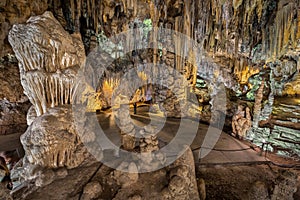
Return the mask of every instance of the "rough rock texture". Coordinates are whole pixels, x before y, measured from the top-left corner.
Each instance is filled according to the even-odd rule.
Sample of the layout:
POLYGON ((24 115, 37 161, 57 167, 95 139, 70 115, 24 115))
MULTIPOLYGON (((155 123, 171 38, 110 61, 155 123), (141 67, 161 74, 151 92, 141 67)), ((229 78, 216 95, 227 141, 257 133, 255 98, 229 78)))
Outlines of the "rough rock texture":
POLYGON ((6 100, 1 100, 0 103, 0 135, 4 135, 18 133, 22 133, 26 130, 27 126, 26 119, 26 115, 27 111, 30 106, 30 104, 27 100, 27 102, 19 103, 13 103, 6 100))
MULTIPOLYGON (((185 34, 196 41, 209 53, 203 57, 212 57, 213 62, 229 74, 219 77, 233 77, 227 81, 233 83, 236 78, 241 88, 234 91, 242 93, 243 98, 250 90, 258 90, 248 81, 261 72, 273 75, 274 82, 272 88, 273 95, 294 95, 298 93, 299 49, 299 4, 297 0, 288 1, 284 0, 276 1, 267 0, 245 1, 217 0, 195 1, 155 1, 151 2, 141 1, 134 2, 130 1, 119 1, 111 3, 104 1, 100 3, 83 0, 78 3, 70 0, 67 11, 67 26, 72 30, 80 30, 85 39, 85 46, 88 53, 95 45, 97 38, 101 38, 98 33, 109 37, 116 33, 128 30, 133 27, 140 27, 141 22, 145 19, 151 19, 152 25, 171 29, 185 34), (140 19, 133 20, 136 16, 140 19)), ((190 44, 185 43, 179 36, 161 42, 162 48, 149 53, 138 52, 138 58, 142 62, 164 63, 184 74, 193 87, 197 81, 195 62, 199 72, 205 71, 205 62, 198 62, 199 57, 189 50, 190 44), (185 56, 177 55, 189 55, 190 63, 186 63, 185 56)), ((159 99, 163 100, 162 104, 166 109, 167 116, 178 117, 180 112, 178 101, 168 88, 158 88, 152 91, 160 91, 158 95, 159 99)), ((209 121, 211 112, 210 105, 205 105, 202 110, 197 110, 205 121, 209 121)), ((200 77, 215 81, 212 77, 204 74, 199 74, 200 77)), ((136 64, 131 58, 126 60, 130 66, 136 64)), ((105 97, 103 101, 109 103, 110 98, 105 97)), ((114 56, 119 52, 111 51, 114 56)), ((268 108, 272 107, 272 103, 268 103, 268 108)), ((264 95, 269 93, 265 88, 264 95)), ((149 37, 157 38, 157 34, 149 37)), ((262 116, 254 117, 259 120, 262 116)))
POLYGON ((83 193, 81 199, 84 200, 98 199, 98 198, 101 194, 103 191, 102 187, 99 182, 91 182, 87 184, 84 188, 83 193))
POLYGON ((198 174, 196 175, 201 177, 205 180, 206 190, 206 195, 207 199, 239 199, 252 200, 291 199, 295 193, 297 188, 296 181, 297 183, 297 173, 299 176, 299 172, 288 169, 287 170, 283 170, 274 166, 263 165, 245 166, 222 166, 222 165, 207 167, 200 166, 196 170, 198 174))
POLYGON ((135 127, 130 117, 128 105, 122 104, 124 105, 119 105, 113 108, 117 110, 115 110, 115 119, 118 123, 118 125, 121 130, 121 139, 122 145, 125 150, 133 150, 136 146, 136 140, 135 136, 136 132, 135 127))
POLYGON ((6 61, 0 62, 0 67, 1 71, 0 76, 0 89, 1 87, 0 94, 0 99, 3 100, 5 99, 10 102, 20 102, 24 101, 25 94, 24 96, 23 91, 23 90, 20 79, 19 69, 14 56, 6 61))
POLYGON ((111 158, 111 162, 119 169, 124 168, 130 168, 131 173, 123 172, 106 166, 95 161, 92 157, 88 157, 87 160, 78 167, 73 169, 60 168, 56 169, 44 169, 42 173, 38 170, 35 170, 37 178, 36 182, 28 181, 19 186, 13 193, 14 199, 20 199, 24 200, 28 199, 37 200, 42 198, 46 198, 50 200, 61 199, 112 199, 118 200, 125 199, 155 199, 159 200, 172 199, 199 199, 195 174, 194 159, 191 151, 189 148, 175 163, 168 167, 153 172, 137 174, 137 165, 134 163, 123 163, 121 158, 115 157, 111 158))
MULTIPOLYGON (((25 155, 22 166, 17 169, 15 174, 19 174, 19 178, 21 182, 35 180, 35 186, 40 187, 51 184, 55 179, 53 173, 44 169, 65 167, 70 168, 78 167, 88 155, 86 148, 82 144, 80 136, 85 130, 83 126, 85 119, 84 115, 81 116, 82 122, 75 123, 74 114, 80 108, 73 110, 71 104, 75 103, 75 96, 78 90, 76 76, 85 59, 84 48, 79 35, 69 35, 63 28, 50 12, 45 12, 43 15, 30 18, 25 25, 23 24, 14 25, 9 35, 9 40, 12 45, 19 63, 21 82, 25 93, 33 105, 28 115, 28 121, 29 127, 25 133, 21 138, 25 151, 25 155)), ((83 107, 82 112, 86 111, 83 107)), ((87 139, 90 138, 87 134, 87 139)))
POLYGON ((9 191, 3 184, 0 184, 0 200, 11 200, 14 199, 10 196, 9 191))
POLYGON ((248 199, 263 200, 269 199, 268 189, 265 183, 261 182, 262 181, 259 181, 255 182, 248 192, 248 199))
POLYGON ((196 181, 195 170, 194 165, 191 164, 194 163, 194 159, 193 154, 190 148, 188 148, 186 152, 169 167, 170 169, 170 173, 169 175, 170 181, 168 185, 168 189, 164 189, 163 199, 199 199, 198 186, 197 188, 198 185, 196 181), (185 164, 189 163, 192 165, 187 165, 185 164))
POLYGON ((265 81, 262 81, 260 86, 258 90, 257 91, 255 98, 255 102, 253 110, 253 127, 256 128, 258 127, 258 124, 261 112, 262 107, 262 103, 263 95, 264 85, 265 81))
MULTIPOLYGON (((37 200, 41 199, 46 198, 50 200, 61 199, 71 200, 75 199, 79 199, 84 190, 84 187, 89 181, 93 175, 102 164, 96 162, 94 159, 90 158, 89 160, 77 168, 68 170, 65 168, 53 169, 45 169, 42 174, 43 175, 42 180, 37 182, 43 183, 37 187, 36 183, 28 181, 27 182, 23 182, 21 186, 15 190, 14 190, 12 195, 14 199, 18 199, 23 200, 28 199, 37 200)), ((39 177, 41 174, 37 174, 39 177)))
MULTIPOLYGON (((299 43, 300 39, 299 24, 299 2, 282 0, 278 1, 265 0, 249 1, 224 1, 213 0, 209 1, 202 1, 195 4, 201 12, 196 12, 196 20, 199 20, 196 26, 197 36, 200 41, 204 40, 203 47, 214 57, 214 61, 225 68, 229 69, 237 78, 240 84, 240 92, 245 94, 250 90, 257 89, 250 83, 249 79, 260 72, 272 75, 273 86, 271 88, 276 101, 276 96, 286 95, 293 96, 297 93, 299 75, 299 43)), ((264 99, 268 93, 266 88, 264 92, 264 99)), ((281 124, 283 127, 288 125, 281 124)), ((292 124, 291 120, 287 120, 292 124)), ((259 116, 254 118, 261 118, 259 116)))
POLYGON ((199 195, 200 200, 205 200, 206 198, 206 189, 205 182, 203 178, 199 178, 201 179, 197 180, 197 183, 199 195))
POLYGON ((55 168, 64 167, 73 168, 78 166, 82 162, 84 158, 83 154, 85 150, 81 145, 80 139, 72 112, 70 106, 65 106, 63 107, 58 107, 49 109, 47 113, 35 119, 24 134, 21 137, 21 141, 25 150, 26 154, 26 158, 30 163, 34 165, 38 165, 49 168, 55 168))
POLYGON ((26 25, 14 25, 10 32, 9 40, 12 45, 17 58, 18 58, 21 77, 21 82, 25 93, 34 106, 38 116, 39 116, 46 112, 48 108, 66 104, 72 104, 74 101, 74 96, 76 93, 76 74, 84 61, 85 55, 83 46, 79 35, 69 35, 63 28, 50 12, 45 12, 42 16, 32 17, 28 20, 26 25))
POLYGON ((15 58, 11 56, 12 57, 6 58, 0 62, 1 73, 0 74, 0 135, 6 134, 21 133, 25 131, 27 127, 26 122, 26 114, 28 109, 30 105, 27 97, 23 93, 23 89, 20 83, 20 77, 19 72, 15 58))
MULTIPOLYGON (((166 49, 160 47, 152 51, 138 52, 138 56, 142 63, 147 62, 157 63, 161 61, 185 75, 191 86, 195 86, 197 79, 197 75, 215 82, 224 82, 227 87, 232 89, 236 78, 239 82, 242 95, 253 89, 253 85, 249 84, 249 79, 260 72, 271 73, 275 79, 272 91, 274 95, 287 95, 291 96, 299 94, 299 39, 300 35, 299 26, 299 0, 283 0, 276 1, 270 0, 214 0, 196 1, 192 0, 146 1, 119 0, 115 1, 73 0, 60 1, 56 0, 46 1, 11 1, 5 0, 0 2, 0 26, 1 30, 0 39, 1 53, 6 54, 10 52, 7 41, 7 34, 10 27, 15 23, 24 22, 29 16, 45 10, 49 4, 49 9, 54 10, 54 14, 65 29, 71 32, 80 32, 83 38, 86 52, 88 52, 96 46, 101 33, 109 37, 114 34, 119 33, 137 25, 136 17, 142 21, 150 18, 154 26, 169 28, 183 33, 200 42, 208 53, 204 57, 212 57, 212 62, 208 62, 206 58, 197 60, 197 55, 187 51, 191 46, 183 41, 176 37, 158 45, 165 47, 170 47, 175 53, 166 51, 166 49), (191 63, 186 63, 185 55, 190 55, 191 63), (213 62, 219 63, 212 67, 213 62), (195 64, 197 64, 199 75, 196 69, 195 64), (231 78, 232 73, 237 77, 231 78)), ((35 107, 28 116, 28 124, 34 123, 33 119, 54 107, 71 102, 73 96, 69 91, 73 88, 68 86, 68 81, 72 81, 73 72, 65 71, 65 66, 74 69, 79 62, 66 59, 67 56, 58 56, 54 58, 62 58, 54 67, 50 64, 43 70, 50 72, 46 75, 38 70, 27 74, 25 66, 29 69, 36 69, 34 65, 41 61, 37 59, 26 59, 51 51, 38 49, 39 54, 33 53, 24 49, 28 48, 26 39, 23 45, 17 45, 20 52, 17 58, 28 63, 23 65, 23 78, 33 85, 38 85, 38 88, 25 88, 25 92, 29 95, 37 95, 30 98, 35 107), (23 52, 28 53, 25 59, 20 59, 23 52), (49 91, 50 96, 45 96, 44 91, 49 91), (65 75, 71 75, 65 79, 65 75), (61 91, 53 91, 54 88, 61 91), (64 58, 65 64, 61 62, 64 58)), ((168 116, 177 117, 183 112, 199 114, 199 110, 188 112, 181 109, 178 103, 183 99, 175 97, 170 89, 157 87, 153 89, 157 94, 161 109, 165 107, 165 112, 168 116)), ((278 129, 270 138, 275 137, 281 139, 279 147, 295 148, 299 149, 297 133, 290 129, 278 129)), ((144 152, 156 148, 157 138, 147 137, 139 141, 144 152)), ((287 116, 283 122, 275 119, 278 125, 294 128, 298 126, 298 119, 293 116, 287 116)), ((132 149, 136 146, 132 136, 123 134, 125 149, 132 149)), ((175 176, 167 190, 177 191, 182 186, 177 184, 183 179, 175 176)), ((110 93, 101 94, 100 100, 105 107, 110 106, 110 93)), ((71 40, 69 35, 63 34, 68 42, 62 46, 71 50, 75 43, 76 37, 71 40)), ((128 70, 137 64, 130 56, 123 60, 128 70)), ((210 105, 204 105, 201 114, 209 119, 211 114, 210 105)), ((174 80, 168 79, 170 85, 174 85, 182 96, 186 95, 174 80)), ((213 83, 209 90, 212 99, 217 92, 216 87, 213 83)), ((124 129, 132 132, 132 124, 123 124, 124 129)), ((80 48, 71 51, 72 59, 75 51, 83 52, 82 44, 80 48)), ((135 199, 144 198, 136 194, 127 197, 135 199)), ((261 142, 270 136, 266 133, 266 137, 257 137, 261 142)), ((44 38, 33 38, 37 44, 44 38)), ((168 72, 164 70, 162 78, 167 76, 168 72)), ((262 187, 258 183, 258 190, 263 191, 262 187)), ((112 71, 123 71, 115 67, 112 71)), ((57 45, 52 39, 52 47, 57 45)), ((108 54, 115 55, 116 52, 112 51, 108 54)), ((267 87, 263 93, 268 95, 267 87)), ((127 118, 123 118, 124 122, 127 123, 127 118)), ((134 134, 140 133, 138 129, 134 134)), ((254 118, 260 119, 261 115, 254 118)), ((48 24, 44 25, 48 30, 48 24)), ((152 35, 155 39, 158 35, 152 35)), ((116 81, 120 79, 117 75, 116 81)), ((118 67, 123 66, 117 63, 118 67)), ((61 26, 58 30, 62 30, 61 26)))
MULTIPOLYGON (((156 171, 148 173, 139 174, 137 179, 133 179, 136 181, 131 181, 128 178, 129 185, 125 184, 125 189, 123 184, 116 194, 114 198, 115 200, 122 199, 140 198, 143 199, 155 199, 160 200, 167 199, 199 199, 199 194, 198 194, 196 178, 195 176, 194 159, 190 148, 188 148, 186 152, 177 160, 170 166, 166 168, 156 171)), ((128 175, 122 172, 117 172, 127 176, 135 176, 134 174, 128 175)))
POLYGON ((297 190, 297 176, 293 172, 287 171, 282 171, 276 180, 276 184, 274 188, 273 193, 271 196, 271 200, 280 200, 278 199, 294 200, 293 195, 297 190))
POLYGON ((8 53, 12 53, 12 50, 8 42, 8 35, 9 31, 14 24, 19 23, 24 23, 30 16, 42 14, 43 12, 47 10, 48 5, 47 4, 47 0, 30 1, 28 0, 23 1, 13 0, 3 0, 0 4, 0 11, 1 9, 0 16, 0 47, 1 45, 0 54, 0 58, 7 55, 8 53))
POLYGON ((279 1, 263 0, 249 1, 203 1, 198 4, 200 10, 204 11, 197 13, 200 21, 197 27, 201 38, 205 40, 204 47, 210 52, 224 61, 233 66, 235 72, 242 81, 241 71, 246 71, 262 67, 265 62, 274 61, 278 58, 284 58, 284 55, 288 55, 289 60, 298 62, 299 56, 298 52, 299 48, 299 31, 298 27, 299 19, 299 2, 283 0, 279 1))
POLYGON ((240 138, 245 138, 246 136, 247 131, 251 128, 251 124, 252 124, 250 111, 249 107, 244 108, 244 106, 239 104, 238 109, 232 119, 232 134, 235 136, 242 137, 240 138))

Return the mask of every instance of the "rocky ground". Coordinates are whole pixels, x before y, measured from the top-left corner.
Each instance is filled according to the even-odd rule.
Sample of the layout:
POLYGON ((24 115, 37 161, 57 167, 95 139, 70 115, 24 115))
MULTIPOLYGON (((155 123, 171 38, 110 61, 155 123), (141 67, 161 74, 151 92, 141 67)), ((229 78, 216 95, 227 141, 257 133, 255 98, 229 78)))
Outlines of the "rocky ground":
POLYGON ((190 149, 184 155, 171 165, 155 172, 143 173, 139 174, 133 172, 137 170, 137 166, 133 163, 126 163, 120 158, 110 158, 113 164, 121 170, 121 166, 130 169, 132 173, 128 173, 108 167, 96 161, 91 157, 77 168, 69 170, 62 168, 54 170, 44 170, 42 176, 38 177, 34 182, 25 182, 13 191, 13 199, 28 199, 32 200, 47 199, 52 200, 63 199, 69 200, 112 199, 117 200, 128 199, 132 200, 149 199, 161 200, 170 199, 188 199, 195 200, 199 199, 195 175, 195 170, 193 164, 193 157, 190 149))
POLYGON ((297 161, 277 156, 272 154, 267 157, 276 163, 286 167, 280 167, 273 164, 268 165, 266 164, 258 164, 254 163, 251 165, 218 165, 207 167, 200 166, 196 167, 197 177, 204 179, 206 188, 206 199, 228 199, 232 200, 237 199, 287 199, 300 199, 300 174, 299 165, 296 169, 297 161))
MULTIPOLYGON (((120 172, 92 160, 90 160, 78 168, 72 170, 60 169, 45 173, 47 177, 57 176, 56 180, 48 185, 46 179, 40 179, 41 183, 47 185, 47 187, 38 188, 29 184, 27 188, 23 188, 14 192, 14 199, 42 199, 46 197, 49 199, 127 199, 135 200, 144 199, 167 199, 169 193, 167 191, 173 187, 169 185, 170 180, 174 177, 174 165, 151 173, 135 174, 129 174, 120 172), (35 191, 29 195, 29 191, 35 191)), ((201 166, 196 166, 196 174, 200 196, 206 196, 206 200, 223 199, 229 200, 242 199, 259 199, 263 200, 268 199, 280 199, 285 200, 292 199, 296 200, 300 198, 300 170, 284 168, 272 165, 268 165, 264 164, 260 165, 254 163, 253 165, 229 165, 201 166), (203 187, 203 183, 205 186, 205 192, 203 195, 203 187), (205 180, 201 183, 201 179, 205 180)), ((288 165, 289 161, 279 157, 272 157, 272 159, 283 164, 288 165)), ((116 165, 120 164, 121 160, 114 160, 116 165)), ((172 189, 180 191, 180 186, 172 189)))

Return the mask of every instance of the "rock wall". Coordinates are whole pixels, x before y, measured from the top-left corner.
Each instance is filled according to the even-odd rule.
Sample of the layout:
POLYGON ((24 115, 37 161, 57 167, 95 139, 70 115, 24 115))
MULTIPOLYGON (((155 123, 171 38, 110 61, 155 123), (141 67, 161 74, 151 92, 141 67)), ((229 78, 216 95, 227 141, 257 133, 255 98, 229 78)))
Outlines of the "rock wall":
POLYGON ((10 57, 5 57, 0 63, 1 72, 0 75, 0 135, 12 134, 17 133, 22 133, 26 130, 27 126, 26 121, 26 117, 27 111, 30 106, 28 99, 23 93, 23 89, 20 83, 20 78, 17 63, 14 56, 11 55, 10 57))
POLYGON ((1 78, 0 89, 1 112, 0 121, 0 134, 10 134, 23 132, 27 129, 26 118, 27 111, 30 106, 28 99, 23 93, 23 89, 20 83, 20 76, 19 72, 13 51, 8 41, 8 33, 12 26, 17 23, 23 23, 31 16, 41 14, 48 9, 47 0, 30 1, 23 1, 11 0, 13 1, 4 0, 0 2, 0 62, 1 67, 0 80, 1 78))
POLYGON ((3 0, 0 4, 0 28, 1 32, 0 37, 0 47, 1 45, 0 54, 0 59, 8 54, 13 52, 9 43, 8 42, 8 35, 9 31, 14 24, 19 23, 24 23, 30 16, 42 14, 43 12, 47 10, 48 6, 47 4, 47 0, 30 1, 30 0, 21 1, 15 0, 3 0))

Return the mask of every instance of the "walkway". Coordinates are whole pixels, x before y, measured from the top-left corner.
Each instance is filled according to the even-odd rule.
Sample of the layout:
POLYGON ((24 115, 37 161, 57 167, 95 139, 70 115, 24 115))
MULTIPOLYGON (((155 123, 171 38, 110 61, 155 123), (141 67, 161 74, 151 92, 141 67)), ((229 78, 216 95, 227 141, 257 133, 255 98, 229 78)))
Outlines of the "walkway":
MULTIPOLYGON (((262 164, 267 162, 266 158, 262 155, 259 155, 259 153, 242 142, 227 134, 222 132, 218 141, 208 155, 201 159, 199 159, 200 147, 203 142, 207 132, 209 126, 201 123, 199 126, 197 134, 191 146, 194 153, 195 161, 198 165, 216 165, 220 164, 224 165, 247 164, 251 163, 256 164, 262 164)), ((108 113, 103 113, 98 115, 101 126, 108 137, 116 144, 120 145, 120 139, 118 133, 118 129, 114 123, 112 115, 110 118, 108 113)), ((162 130, 158 134, 158 138, 161 146, 167 144, 173 139, 177 132, 180 123, 180 119, 168 118, 166 124, 162 130)), ((161 121, 162 117, 156 114, 150 113, 148 112, 149 106, 138 107, 136 116, 133 113, 133 108, 131 108, 131 117, 134 123, 139 126, 144 126, 149 124, 150 120, 149 115, 157 121, 161 121)), ((189 127, 184 127, 187 133, 189 132, 189 127)), ((191 122, 194 123, 198 122, 191 122)))

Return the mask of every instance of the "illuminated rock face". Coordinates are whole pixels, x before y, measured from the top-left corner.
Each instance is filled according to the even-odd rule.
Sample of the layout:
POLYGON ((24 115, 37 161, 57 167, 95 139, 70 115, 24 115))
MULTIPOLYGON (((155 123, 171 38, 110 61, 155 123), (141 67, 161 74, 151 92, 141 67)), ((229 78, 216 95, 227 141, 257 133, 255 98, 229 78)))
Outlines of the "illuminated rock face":
POLYGON ((69 35, 63 28, 50 12, 45 12, 42 16, 32 17, 28 20, 26 25, 14 25, 9 35, 9 40, 18 59, 21 77, 21 82, 25 93, 29 98, 31 102, 35 107, 38 116, 39 116, 46 112, 48 108, 68 104, 72 104, 74 101, 74 96, 76 92, 76 86, 75 79, 78 71, 85 58, 84 48, 79 35, 69 35))
POLYGON ((71 106, 65 106, 52 108, 48 110, 48 112, 36 118, 32 123, 27 130, 24 135, 21 136, 21 140, 24 148, 26 152, 26 156, 28 160, 31 164, 38 165, 50 168, 56 168, 63 167, 72 168, 76 167, 83 161, 84 157, 83 155, 84 151, 83 145, 81 145, 79 137, 77 133, 73 117, 71 106))
POLYGON ((38 165, 43 167, 54 168, 64 167, 73 168, 78 166, 85 158, 83 153, 85 150, 82 146, 73 118, 72 104, 75 104, 75 96, 78 91, 77 84, 75 80, 79 70, 83 63, 85 58, 85 54, 83 45, 79 35, 69 35, 63 28, 50 12, 45 12, 43 15, 30 18, 25 24, 14 25, 9 35, 9 40, 19 62, 21 81, 25 93, 33 105, 28 115, 28 123, 29 127, 21 139, 26 154, 24 160, 33 165, 38 165))

